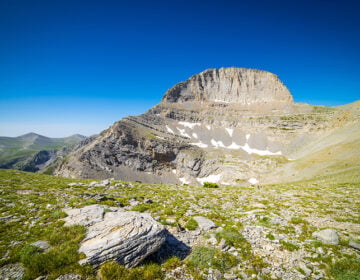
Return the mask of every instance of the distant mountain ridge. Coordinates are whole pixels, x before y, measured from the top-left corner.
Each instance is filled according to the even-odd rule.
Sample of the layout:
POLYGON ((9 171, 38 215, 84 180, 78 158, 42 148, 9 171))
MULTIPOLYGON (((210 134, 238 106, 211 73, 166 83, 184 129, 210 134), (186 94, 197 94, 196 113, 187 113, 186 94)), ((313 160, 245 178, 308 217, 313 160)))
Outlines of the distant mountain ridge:
POLYGON ((75 134, 68 137, 60 138, 51 138, 31 132, 17 137, 0 137, 0 168, 15 169, 34 172, 44 168, 49 160, 56 158, 60 151, 64 151, 70 147, 78 144, 86 138, 86 137, 79 134, 75 134))

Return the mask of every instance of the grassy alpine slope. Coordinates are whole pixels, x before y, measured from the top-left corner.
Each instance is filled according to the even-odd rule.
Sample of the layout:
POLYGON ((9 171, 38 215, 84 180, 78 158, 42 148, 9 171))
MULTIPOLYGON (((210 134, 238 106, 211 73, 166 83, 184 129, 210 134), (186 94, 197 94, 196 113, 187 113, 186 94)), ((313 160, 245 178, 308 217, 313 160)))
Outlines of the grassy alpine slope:
POLYGON ((16 137, 0 137, 0 164, 1 168, 7 168, 25 170, 21 168, 23 168, 31 157, 32 156, 41 151, 59 150, 65 147, 68 147, 72 145, 77 144, 86 137, 79 135, 73 135, 68 137, 62 138, 51 138, 43 136, 33 133, 29 133, 24 135, 16 137))
POLYGON ((210 275, 235 279, 360 279, 360 252, 349 246, 349 241, 360 242, 360 221, 359 217, 360 201, 360 183, 351 182, 333 183, 329 180, 325 181, 310 181, 279 185, 269 185, 258 188, 223 186, 216 188, 207 188, 195 186, 155 185, 114 181, 107 187, 90 187, 78 185, 68 186, 69 183, 89 183, 90 180, 71 179, 9 170, 0 170, 0 237, 0 277, 3 268, 13 263, 22 263, 26 270, 24 279, 33 279, 42 275, 48 275, 48 279, 55 279, 60 275, 71 272, 79 274, 85 279, 95 279, 96 275, 102 279, 206 279, 210 275), (77 261, 83 257, 76 252, 85 233, 81 226, 65 227, 62 219, 66 215, 61 209, 65 207, 79 207, 96 203, 125 207, 128 210, 147 212, 164 224, 175 237, 180 238, 186 233, 190 240, 192 251, 183 261, 173 256, 161 264, 150 261, 135 269, 127 269, 113 262, 105 263, 97 272, 89 266, 80 266, 77 261), (327 245, 313 238, 312 233, 318 229, 331 228, 337 230, 340 240, 340 245, 327 245), (203 216, 212 220, 219 227, 200 234, 193 216, 203 216), (49 250, 42 252, 30 244, 39 240, 47 241, 51 246, 49 250), (106 198, 97 203, 92 194, 100 194, 106 198))

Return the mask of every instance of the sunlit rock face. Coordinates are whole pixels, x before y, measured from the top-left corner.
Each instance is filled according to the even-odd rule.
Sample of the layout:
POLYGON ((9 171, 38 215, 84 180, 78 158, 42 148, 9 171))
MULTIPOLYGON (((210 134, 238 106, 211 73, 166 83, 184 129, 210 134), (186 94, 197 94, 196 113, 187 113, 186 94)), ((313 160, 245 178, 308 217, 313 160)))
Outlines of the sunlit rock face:
POLYGON ((236 68, 222 68, 220 69, 210 69, 193 76, 186 81, 176 85, 167 92, 163 98, 163 102, 179 103, 190 102, 206 102, 231 103, 246 106, 251 108, 257 105, 270 106, 274 109, 281 109, 288 105, 293 103, 293 99, 288 89, 282 83, 277 76, 269 72, 252 69, 236 68))
MULTIPOLYGON (((140 116, 127 117, 117 122, 94 139, 79 147, 59 167, 56 172, 58 175, 77 178, 108 178, 155 183, 202 184, 207 181, 222 184, 243 184, 252 185, 280 181, 289 181, 303 178, 304 172, 299 172, 306 164, 294 160, 312 155, 318 151, 334 144, 327 139, 338 139, 329 137, 345 125, 352 137, 345 137, 342 141, 354 141, 360 137, 352 132, 358 130, 355 126, 359 124, 358 115, 359 107, 356 103, 335 108, 321 107, 294 103, 291 94, 275 74, 264 71, 240 68, 210 69, 195 75, 169 89, 165 94, 161 102, 140 116)), ((316 173, 321 174, 327 166, 319 164, 318 168, 311 167, 306 173, 312 176, 316 173)), ((355 157, 358 152, 349 152, 346 156, 355 157)))

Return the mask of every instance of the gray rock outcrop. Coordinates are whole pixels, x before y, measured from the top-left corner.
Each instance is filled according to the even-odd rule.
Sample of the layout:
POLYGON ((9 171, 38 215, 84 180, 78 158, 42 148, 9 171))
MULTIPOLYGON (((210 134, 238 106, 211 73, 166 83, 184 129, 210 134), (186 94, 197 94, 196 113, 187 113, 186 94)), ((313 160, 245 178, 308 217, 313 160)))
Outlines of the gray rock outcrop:
POLYGON ((336 231, 332 229, 326 229, 322 230, 314 232, 312 236, 317 239, 327 244, 331 244, 338 245, 339 243, 339 239, 336 231))
POLYGON ((110 260, 114 260, 129 267, 136 266, 148 256, 158 250, 164 242, 166 238, 166 231, 164 227, 158 223, 148 214, 121 211, 121 208, 110 207, 106 208, 113 212, 108 212, 104 210, 106 207, 99 205, 93 205, 78 209, 67 209, 63 210, 69 215, 65 219, 67 225, 78 224, 86 226, 87 233, 85 238, 80 245, 79 252, 84 253, 87 257, 81 260, 81 264, 88 263, 97 266, 106 261, 110 260))

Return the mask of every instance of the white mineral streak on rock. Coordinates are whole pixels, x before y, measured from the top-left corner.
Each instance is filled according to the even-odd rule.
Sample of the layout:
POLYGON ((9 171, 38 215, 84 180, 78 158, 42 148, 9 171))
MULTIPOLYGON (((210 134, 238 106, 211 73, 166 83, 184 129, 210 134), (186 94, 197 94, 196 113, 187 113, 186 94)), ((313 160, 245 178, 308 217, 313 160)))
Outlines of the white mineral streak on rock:
POLYGON ((202 124, 198 123, 193 123, 180 121, 179 123, 178 121, 179 124, 185 127, 187 127, 191 129, 192 129, 196 126, 200 126, 202 124))
POLYGON ((192 133, 192 136, 196 139, 198 139, 198 135, 196 133, 192 133))
POLYGON ((218 183, 220 181, 222 174, 216 174, 218 175, 213 174, 206 177, 198 178, 197 177, 197 181, 201 183, 202 185, 205 181, 206 182, 218 183))
POLYGON ((169 133, 175 134, 173 130, 169 127, 166 125, 166 128, 169 133))
POLYGON ((250 136, 250 134, 246 134, 246 140, 249 140, 250 136))
POLYGON ((225 128, 228 133, 230 136, 231 138, 233 134, 233 129, 231 128, 225 128))

